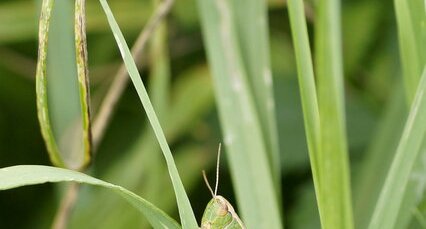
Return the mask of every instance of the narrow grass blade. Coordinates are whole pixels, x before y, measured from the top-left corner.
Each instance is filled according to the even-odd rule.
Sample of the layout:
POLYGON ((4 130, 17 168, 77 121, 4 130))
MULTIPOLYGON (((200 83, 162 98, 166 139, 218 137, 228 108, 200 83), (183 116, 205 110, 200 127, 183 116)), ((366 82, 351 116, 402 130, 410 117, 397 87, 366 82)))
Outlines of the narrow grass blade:
POLYGON ((86 39, 85 30, 85 16, 84 3, 76 0, 75 21, 75 41, 73 38, 72 13, 72 4, 68 1, 60 1, 55 4, 53 0, 43 0, 39 29, 39 54, 36 77, 36 86, 38 115, 43 137, 45 141, 52 163, 57 166, 75 169, 82 169, 90 163, 91 155, 91 140, 90 123, 88 81, 86 39))
MULTIPOLYGON (((99 107, 99 110, 96 115, 93 127, 93 134, 94 148, 97 148, 104 135, 106 127, 113 115, 116 106, 120 97, 124 91, 129 81, 128 73, 124 63, 119 66, 113 81, 105 97, 99 107)), ((166 17, 173 5, 174 0, 166 0, 157 7, 143 29, 139 34, 135 42, 132 47, 131 51, 134 61, 140 65, 142 65, 142 58, 146 45, 158 26, 166 17)), ((156 100, 155 95, 153 100, 156 100)))
POLYGON ((323 208, 321 219, 323 220, 322 224, 324 228, 343 228, 350 229, 354 227, 353 222, 351 196, 346 133, 344 103, 343 67, 342 66, 341 33, 340 0, 323 0, 318 2, 318 6, 315 35, 316 59, 316 70, 318 81, 318 91, 321 131, 321 153, 319 163, 321 174, 321 189, 320 194, 324 197, 318 197, 324 200, 321 207, 323 208))
POLYGON ((398 212, 398 217, 396 218, 396 222, 393 228, 409 228, 409 223, 413 221, 418 221, 420 212, 417 212, 417 209, 421 207, 422 203, 426 201, 425 193, 426 189, 426 139, 424 136, 422 143, 419 150, 419 154, 412 169, 410 173, 409 178, 403 197, 401 205, 398 212))
POLYGON ((76 57, 77 69, 77 73, 79 89, 80 107, 81 111, 81 118, 80 116, 83 131, 82 136, 82 144, 83 158, 82 164, 78 165, 82 168, 86 167, 91 161, 92 139, 91 131, 90 102, 89 84, 88 61, 88 56, 86 36, 86 12, 85 8, 86 0, 75 0, 75 14, 74 25, 76 57))
MULTIPOLYGON (((142 195, 156 205, 167 212, 175 212, 175 207, 174 194, 170 184, 170 180, 165 180, 168 176, 166 167, 161 160, 160 150, 157 145, 149 126, 148 126, 129 149, 120 151, 121 157, 103 172, 99 175, 103 180, 107 180, 114 183, 132 190, 136 193, 142 195), (146 182, 154 177, 158 177, 158 175, 153 176, 151 169, 154 166, 158 166, 161 170, 161 179, 164 184, 162 188, 164 195, 159 196, 158 192, 151 195, 151 188, 147 187, 146 182), (161 164, 154 164, 159 158, 161 164)), ((168 117, 164 126, 164 131, 170 144, 178 141, 196 126, 205 114, 213 108, 213 97, 212 84, 206 67, 197 67, 177 76, 177 80, 173 85, 171 92, 173 95, 173 102, 170 104, 168 117), (187 103, 190 99, 191 103, 187 103)), ((99 227, 104 228, 122 228, 124 223, 123 220, 128 218, 121 215, 126 206, 119 203, 119 198, 108 198, 107 193, 96 193, 90 192, 86 197, 83 193, 81 198, 87 198, 91 200, 91 206, 77 205, 71 224, 71 228, 80 228, 84 225, 89 228, 99 227), (120 222, 113 220, 118 218, 120 222), (102 220, 102 224, 98 223, 102 220)), ((185 169, 180 171, 180 176, 184 183, 187 190, 191 188, 185 181, 191 180, 200 181, 200 170, 209 168, 204 164, 207 162, 206 155, 190 156, 184 156, 192 150, 185 148, 185 150, 177 149, 175 159, 177 166, 185 169), (190 166, 181 167, 183 161, 182 157, 193 158, 190 166)), ((129 214, 136 215, 137 211, 129 214)), ((160 184, 156 181, 156 187, 160 184)))
POLYGON ((51 126, 50 115, 48 110, 47 91, 47 59, 48 37, 49 28, 50 24, 51 14, 53 7, 53 0, 45 0, 42 5, 42 9, 40 17, 39 32, 39 46, 36 82, 37 102, 38 111, 38 115, 40 122, 42 134, 45 141, 47 149, 49 153, 50 160, 54 165, 62 167, 64 166, 64 162, 59 154, 59 150, 55 140, 53 132, 51 126))
POLYGON ((175 192, 179 210, 181 221, 183 228, 198 228, 198 226, 187 195, 185 191, 168 144, 164 134, 149 98, 147 92, 141 79, 135 63, 133 59, 130 51, 116 21, 106 0, 100 0, 102 6, 104 10, 112 30, 121 54, 127 69, 148 117, 164 155, 175 192))
POLYGON ((45 183, 48 182, 75 182, 97 186, 106 188, 119 194, 132 205, 144 214, 154 228, 180 228, 180 226, 171 218, 162 211, 149 202, 124 188, 92 177, 85 174, 70 170, 46 166, 30 165, 22 165, 18 166, 13 166, 0 169, 0 190, 5 190, 25 186, 45 183))
POLYGON ((398 81, 395 84, 395 90, 392 91, 393 95, 388 101, 383 115, 381 115, 381 120, 366 152, 361 166, 358 167, 358 172, 354 182, 354 202, 355 224, 358 228, 367 228, 370 221, 381 190, 385 181, 387 173, 394 157, 403 128, 407 112, 403 87, 402 82, 398 81))
POLYGON ((414 216, 414 218, 411 222, 410 224, 410 228, 426 228, 426 197, 413 212, 414 216))
POLYGON ((298 0, 288 0, 288 8, 289 14, 296 58, 298 73, 300 92, 307 140, 312 173, 320 216, 322 215, 324 210, 321 203, 324 196, 320 194, 321 186, 320 177, 321 177, 319 161, 321 132, 320 131, 320 120, 314 75, 311 52, 309 42, 303 2, 298 0))
POLYGON ((255 107, 259 117, 259 121, 261 125, 263 138, 266 144, 269 161, 277 188, 277 193, 281 193, 280 189, 281 163, 279 152, 278 134, 275 111, 275 104, 273 94, 273 81, 270 63, 269 38, 267 10, 267 2, 262 0, 236 0, 231 2, 231 10, 236 13, 234 18, 235 24, 235 28, 238 33, 238 39, 240 47, 243 64, 246 71, 249 86, 254 96, 255 107))
POLYGON ((393 161, 377 204, 368 229, 385 228, 394 228, 401 206, 408 183, 410 179, 410 175, 418 158, 422 158, 425 152, 420 152, 422 142, 425 141, 426 121, 426 98, 425 94, 426 88, 426 67, 425 67, 417 90, 416 95, 407 120, 402 137, 398 146, 396 154, 393 161))
MULTIPOLYGON (((426 64, 426 30, 424 24, 426 20, 426 2, 419 0, 408 1, 394 0, 398 29, 398 33, 401 59, 406 97, 407 104, 411 105, 424 67, 426 64)), ((400 207, 395 227, 398 228, 407 227, 410 221, 413 217, 413 210, 421 201, 421 195, 419 198, 419 193, 425 191, 424 182, 419 174, 424 173, 425 166, 422 156, 415 163, 414 168, 411 173, 410 177, 418 177, 415 179, 411 179, 405 191, 402 205, 400 207)))
POLYGON ((425 2, 422 0, 413 0, 409 1, 403 0, 394 0, 398 29, 399 40, 402 65, 407 99, 411 103, 419 81, 420 77, 422 73, 423 67, 426 62, 426 29, 424 28, 426 19, 426 13, 425 2))
POLYGON ((228 151, 226 154, 228 158, 239 207, 240 215, 247 228, 282 228, 280 213, 274 183, 272 172, 268 159, 266 143, 262 135, 261 123, 255 107, 254 96, 250 91, 247 75, 244 68, 234 23, 233 12, 229 1, 223 0, 199 0, 198 4, 204 38, 215 85, 215 92, 224 139, 224 143, 228 151))

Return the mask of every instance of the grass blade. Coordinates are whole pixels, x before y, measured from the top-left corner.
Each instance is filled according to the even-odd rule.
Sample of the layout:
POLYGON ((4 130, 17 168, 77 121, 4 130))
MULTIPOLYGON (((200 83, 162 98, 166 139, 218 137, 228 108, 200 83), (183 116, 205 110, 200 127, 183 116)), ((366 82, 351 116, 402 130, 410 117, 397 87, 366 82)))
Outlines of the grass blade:
POLYGON ((88 66, 88 56, 86 36, 86 11, 85 7, 86 1, 84 0, 75 0, 75 18, 74 20, 75 42, 77 71, 79 90, 80 107, 81 117, 78 119, 82 119, 81 120, 83 131, 82 135, 83 143, 82 142, 84 155, 83 156, 83 161, 80 167, 86 167, 90 163, 92 155, 92 141, 90 109, 89 77, 88 66))
MULTIPOLYGON (((118 101, 126 87, 129 80, 128 73, 124 63, 121 64, 107 93, 101 104, 93 125, 93 136, 94 148, 96 149, 103 137, 106 128, 113 114, 118 101)), ((142 59, 146 45, 156 28, 167 15, 172 7, 174 2, 173 0, 168 0, 161 3, 149 19, 144 28, 139 34, 131 50, 134 61, 139 64, 143 62, 142 59)), ((154 107, 157 93, 153 92, 154 107)))
POLYGON ((376 207, 371 221, 369 227, 370 229, 383 228, 393 228, 395 224, 402 202, 407 185, 410 179, 410 174, 418 157, 424 154, 424 151, 420 153, 421 144, 425 141, 426 119, 426 98, 425 94, 426 86, 426 68, 425 66, 418 89, 405 126, 404 131, 397 149, 396 153, 376 207))
POLYGON ((411 228, 426 228, 426 201, 425 199, 419 208, 415 209, 413 215, 414 213, 415 219, 410 223, 411 228))
POLYGON ((420 77, 422 73, 423 67, 426 62, 426 30, 424 27, 424 23, 426 19, 425 6, 425 2, 421 0, 414 0, 410 1, 402 0, 394 0, 398 29, 401 57, 404 79, 407 98, 410 104, 414 96, 420 77))
POLYGON ((46 166, 30 165, 22 165, 18 166, 13 166, 0 169, 0 190, 5 190, 25 186, 45 183, 48 182, 75 182, 97 186, 106 188, 119 194, 132 205, 144 214, 154 228, 180 228, 180 226, 171 218, 162 211, 149 202, 124 188, 92 177, 85 174, 70 170, 46 166))
POLYGON ((212 68, 215 91, 226 149, 229 150, 227 154, 240 211, 240 215, 248 228, 282 228, 278 203, 273 181, 272 171, 269 164, 267 150, 262 134, 259 118, 256 111, 253 95, 250 91, 249 85, 240 50, 234 24, 233 12, 229 1, 223 0, 199 0, 198 4, 204 38, 207 49, 208 59, 212 68))
MULTIPOLYGON (((231 2, 231 10, 236 13, 234 18, 235 24, 235 28, 238 33, 238 39, 240 47, 242 60, 245 68, 250 88, 254 96, 255 107, 259 117, 259 121, 261 125, 263 137, 266 144, 269 161, 276 184, 280 184, 281 170, 278 139, 278 133, 275 114, 275 109, 273 93, 273 82, 270 63, 269 40, 267 17, 267 2, 262 0, 236 0, 231 2)), ((279 188, 276 193, 280 193, 279 188)))
POLYGON ((185 191, 168 144, 164 134, 149 98, 147 92, 141 79, 135 63, 133 59, 130 51, 116 21, 106 0, 100 0, 102 6, 112 30, 121 54, 127 69, 148 117, 164 155, 175 192, 179 210, 181 221, 183 228, 198 228, 198 226, 187 195, 185 191))
MULTIPOLYGON (((125 187, 144 197, 168 213, 175 212, 174 192, 171 188, 166 166, 162 162, 162 156, 151 131, 150 126, 146 126, 138 138, 134 142, 129 149, 120 150, 120 158, 98 176, 103 179, 125 187), (163 185, 156 182, 155 187, 148 187, 147 182, 160 174, 163 185), (154 175, 151 169, 157 165, 161 169, 161 173, 154 175), (161 190, 164 195, 158 196, 158 188, 161 190), (155 193, 150 192, 153 188, 157 188, 155 193)), ((182 139, 200 120, 213 106, 213 91, 207 67, 197 67, 177 76, 177 81, 173 83, 173 87, 171 91, 174 99, 168 108, 168 114, 164 128, 169 144, 173 144, 182 139)), ((77 206, 70 228, 81 228, 83 224, 88 228, 120 228, 137 227, 137 223, 132 225, 133 219, 125 226, 125 220, 129 218, 123 214, 138 217, 137 212, 127 212, 125 203, 121 204, 118 198, 108 198, 107 193, 90 192, 87 196, 81 196, 91 200, 91 206, 77 206)), ((185 165, 180 172, 180 176, 184 183, 187 190, 191 188, 185 183, 188 179, 200 181, 200 170, 208 168, 205 164, 207 160, 204 154, 196 156, 192 155, 191 166, 185 165), (198 172, 192 167, 199 167, 198 172)), ((175 156, 176 164, 179 168, 179 160, 183 155, 181 151, 189 154, 190 149, 177 149, 175 156)), ((108 143, 100 147, 100 151, 115 144, 108 143)), ((110 142, 108 138, 105 142, 110 142)), ((142 226, 138 228, 146 228, 142 226)))
POLYGON ((394 228, 408 228, 411 220, 411 222, 418 221, 421 214, 418 210, 426 199, 424 193, 426 189, 425 185, 426 173, 426 138, 424 138, 421 146, 419 150, 419 154, 412 169, 410 173, 409 178, 402 201, 401 205, 398 212, 398 216, 395 223, 394 228))
POLYGON ((343 71, 342 62, 340 12, 340 0, 323 0, 318 3, 318 19, 316 22, 316 39, 315 43, 316 51, 316 71, 318 79, 318 91, 321 131, 321 151, 319 163, 321 174, 321 188, 320 195, 324 195, 322 206, 324 210, 321 219, 324 228, 343 228, 350 229, 354 227, 353 222, 351 196, 346 133, 344 103, 343 71))
POLYGON ((41 129, 43 137, 46 143, 47 150, 48 150, 50 159, 53 164, 57 166, 63 167, 64 163, 59 153, 59 150, 54 137, 53 131, 51 127, 50 118, 47 101, 47 77, 46 79, 47 71, 47 60, 48 36, 51 16, 51 12, 53 9, 53 0, 47 0, 43 1, 41 15, 40 14, 39 37, 39 48, 36 78, 36 84, 38 115, 40 122, 41 129))
POLYGON ((72 4, 68 1, 60 1, 55 4, 53 0, 43 0, 39 29, 39 53, 36 76, 36 86, 38 115, 43 137, 45 141, 52 163, 57 166, 75 169, 82 169, 90 163, 91 155, 91 139, 89 105, 87 59, 85 27, 85 11, 82 2, 76 0, 75 21, 75 41, 73 38, 72 13, 72 4))
POLYGON ((383 115, 375 133, 367 150, 361 166, 358 169, 358 173, 355 179, 354 186, 354 201, 355 225, 359 228, 367 228, 370 221, 377 201, 386 178, 387 173, 393 160, 404 125, 405 119, 407 115, 404 92, 402 82, 398 81, 395 84, 392 97, 388 101, 383 115))
POLYGON ((303 1, 295 0, 288 0, 288 8, 294 45, 297 64, 299 83, 304 120, 308 145, 312 173, 320 216, 324 214, 324 210, 321 203, 324 196, 320 194, 321 186, 320 178, 321 174, 319 169, 320 141, 320 118, 319 114, 314 75, 311 52, 309 42, 306 21, 305 17, 303 1))
MULTIPOLYGON (((411 105, 424 67, 426 63, 426 31, 424 27, 424 23, 426 20, 426 13, 425 15, 426 6, 424 1, 420 0, 406 1, 396 0, 394 1, 398 30, 399 44, 406 98, 407 104, 411 105)), ((408 223, 413 217, 413 211, 421 201, 421 195, 419 198, 419 193, 425 190, 421 176, 419 177, 418 173, 423 174, 425 165, 421 157, 415 164, 410 177, 417 177, 420 179, 411 179, 408 184, 408 188, 406 188, 403 200, 402 206, 401 204, 395 228, 407 227, 408 223)))

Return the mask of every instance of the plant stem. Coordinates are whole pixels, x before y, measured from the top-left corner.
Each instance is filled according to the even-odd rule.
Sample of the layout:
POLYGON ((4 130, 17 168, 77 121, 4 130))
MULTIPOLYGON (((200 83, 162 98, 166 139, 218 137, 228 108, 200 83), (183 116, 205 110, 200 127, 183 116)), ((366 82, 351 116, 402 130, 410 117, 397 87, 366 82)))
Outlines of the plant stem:
POLYGON ((67 228, 68 222, 78 196, 80 185, 79 183, 71 183, 67 188, 65 196, 63 197, 53 223, 52 225, 52 229, 63 229, 67 228))

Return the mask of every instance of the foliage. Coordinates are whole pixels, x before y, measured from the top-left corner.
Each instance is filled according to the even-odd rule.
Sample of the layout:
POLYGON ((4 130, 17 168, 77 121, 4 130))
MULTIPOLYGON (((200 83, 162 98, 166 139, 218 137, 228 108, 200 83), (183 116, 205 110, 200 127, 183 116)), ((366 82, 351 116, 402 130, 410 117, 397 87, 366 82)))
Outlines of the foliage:
MULTIPOLYGON (((42 1, 0 0, 0 168, 0 190, 48 182, 76 181, 108 188, 103 190, 82 184, 68 222, 69 228, 139 228, 180 226, 172 219, 180 219, 183 228, 197 228, 210 196, 202 182, 201 171, 212 167, 218 144, 223 141, 226 158, 221 164, 219 194, 228 199, 248 228, 424 228, 426 220, 425 173, 426 87, 426 58, 425 2, 421 0, 372 1, 338 0, 303 1, 219 0, 175 1, 169 13, 149 37, 149 47, 140 51, 137 57, 131 58, 139 44, 138 33, 156 23, 151 16, 163 8, 160 0, 86 1, 86 14, 74 19, 74 0, 46 1, 54 3, 48 40, 41 37, 41 53, 48 57, 37 64, 47 78, 37 89, 49 96, 36 108, 36 80, 38 26, 34 23, 40 14, 42 1), (84 28, 74 39, 74 25, 83 28, 84 15, 87 20, 87 48, 90 83, 90 101, 80 100, 86 95, 83 81, 84 65, 84 28), (37 112, 50 114, 50 137, 45 145, 37 119, 37 112), (88 152, 80 149, 91 140, 80 136, 89 132, 87 106, 90 102, 93 139, 91 165, 88 152), (25 164, 50 164, 46 146, 54 165, 80 170, 84 173, 58 168, 25 164), (106 191, 110 189, 120 193, 132 206, 106 191), (111 106, 103 105, 112 95, 111 106), (126 86, 130 78, 133 86, 126 86), (98 128, 103 121, 105 128, 98 128)), ((56 220, 69 186, 61 184, 45 184, 0 192, 0 228, 48 228, 56 220)))

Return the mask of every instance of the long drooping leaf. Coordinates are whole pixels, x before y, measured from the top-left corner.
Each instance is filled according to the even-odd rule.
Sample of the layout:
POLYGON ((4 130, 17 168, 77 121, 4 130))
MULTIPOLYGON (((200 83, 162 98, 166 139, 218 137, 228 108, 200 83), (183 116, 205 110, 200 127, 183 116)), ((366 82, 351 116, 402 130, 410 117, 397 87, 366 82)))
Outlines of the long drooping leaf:
POLYGON ((41 126, 41 130, 49 153, 50 159, 55 166, 64 166, 64 162, 60 156, 58 147, 54 138, 54 134, 50 122, 50 115, 48 110, 47 85, 47 59, 48 37, 51 16, 51 12, 53 9, 53 0, 48 1, 43 1, 41 15, 40 14, 39 37, 39 49, 38 56, 36 89, 38 98, 37 101, 38 110, 38 114, 41 126))
POLYGON ((53 0, 44 0, 41 11, 39 30, 39 53, 36 76, 36 84, 38 115, 43 137, 45 141, 52 163, 57 166, 75 169, 82 169, 90 163, 91 153, 91 141, 90 124, 88 84, 87 57, 85 27, 85 13, 84 2, 76 1, 74 22, 75 36, 73 36, 72 15, 72 4, 68 1, 59 1, 56 5, 53 0))
POLYGON ((92 177, 85 174, 70 170, 46 166, 30 165, 21 165, 19 166, 13 166, 0 169, 0 190, 5 190, 25 186, 45 183, 48 182, 75 182, 97 186, 106 188, 119 194, 132 205, 144 214, 154 228, 180 228, 179 224, 159 209, 149 202, 124 188, 92 177))
POLYGON ((371 221, 369 227, 370 229, 383 228, 394 228, 404 197, 408 184, 410 180, 410 175, 414 168, 415 163, 417 159, 422 159, 425 153, 424 149, 421 148, 422 142, 426 141, 425 137, 426 125, 426 98, 425 94, 426 90, 426 67, 425 67, 418 87, 414 101, 399 144, 396 153, 376 207, 371 221))
MULTIPOLYGON (((74 215, 76 216, 70 228, 103 228, 107 229, 124 228, 148 228, 146 219, 140 217, 137 211, 130 209, 128 205, 120 201, 119 198, 108 198, 108 193, 104 192, 98 194, 95 189, 82 194, 81 198, 93 200, 89 206, 85 202, 78 206, 74 215), (102 206, 110 206, 107 210, 102 206)), ((138 142, 132 148, 132 153, 136 153, 141 150, 145 150, 139 158, 141 161, 139 164, 145 168, 138 170, 139 174, 135 176, 137 182, 133 182, 132 189, 136 194, 139 194, 166 212, 174 215, 176 211, 176 206, 174 192, 171 185, 166 166, 157 162, 161 157, 161 152, 155 144, 155 139, 150 142, 150 148, 146 150, 146 140, 138 142), (152 156, 156 154, 160 157, 152 160, 152 156), (153 172, 159 172, 154 175, 153 172)), ((211 164, 206 159, 206 151, 201 148, 195 147, 183 147, 176 150, 175 162, 179 166, 184 166, 185 170, 179 173, 185 185, 188 190, 195 190, 200 181, 200 170, 211 167, 207 163, 211 164)), ((133 167, 138 163, 133 163, 128 165, 133 167)))
POLYGON ((137 68, 130 51, 116 21, 106 0, 100 0, 102 6, 104 10, 112 30, 121 54, 127 69, 137 92, 145 110, 164 155, 175 192, 179 210, 182 226, 186 229, 198 228, 198 226, 187 195, 185 191, 168 144, 164 134, 149 98, 144 85, 141 79, 137 68))
POLYGON ((321 214, 322 224, 324 228, 343 228, 350 229, 354 227, 353 222, 348 159, 345 118, 344 105, 344 90, 343 79, 341 29, 340 4, 340 0, 322 0, 318 2, 318 6, 315 35, 316 59, 316 74, 318 81, 318 91, 321 131, 321 147, 319 161, 321 180, 321 185, 320 198, 324 200, 321 204, 322 209, 321 214))
POLYGON ((234 25, 234 17, 230 2, 225 0, 199 0, 198 4, 204 38, 215 85, 215 91, 226 149, 229 150, 227 154, 240 211, 242 218, 248 228, 282 228, 278 203, 273 181, 274 181, 268 158, 266 143, 262 135, 261 123, 255 107, 254 94, 250 93, 250 88, 239 46, 237 35, 234 25))
POLYGON ((321 188, 321 177, 319 161, 320 149, 320 142, 321 138, 320 131, 320 120, 314 75, 311 52, 310 49, 306 21, 304 11, 303 1, 295 0, 288 0, 288 8, 294 45, 297 64, 299 84, 306 132, 311 166, 317 199, 318 207, 321 216, 324 210, 321 203, 324 196, 320 194, 321 188))
POLYGON ((89 82, 88 63, 88 56, 86 36, 86 0, 76 0, 75 3, 74 31, 76 56, 77 71, 77 75, 79 88, 79 92, 80 110, 81 114, 79 118, 82 126, 82 145, 83 158, 81 163, 79 166, 83 168, 89 164, 91 160, 92 140, 91 126, 90 107, 90 95, 89 90, 90 86, 89 82))

